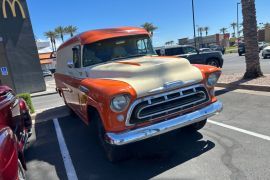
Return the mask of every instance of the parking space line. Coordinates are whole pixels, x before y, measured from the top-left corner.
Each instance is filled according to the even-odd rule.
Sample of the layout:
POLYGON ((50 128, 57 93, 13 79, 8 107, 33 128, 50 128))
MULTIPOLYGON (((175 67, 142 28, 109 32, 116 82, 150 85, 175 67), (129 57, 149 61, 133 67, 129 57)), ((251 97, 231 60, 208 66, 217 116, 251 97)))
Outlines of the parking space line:
POLYGON ((56 132, 59 145, 60 149, 64 164, 66 172, 68 179, 69 180, 78 180, 78 178, 74 167, 68 150, 66 145, 65 140, 63 136, 62 131, 57 118, 54 118, 53 120, 56 132))
POLYGON ((270 136, 268 136, 257 133, 246 130, 232 126, 217 122, 216 121, 208 120, 209 123, 213 124, 226 128, 240 132, 246 134, 256 137, 266 140, 270 141, 270 136))

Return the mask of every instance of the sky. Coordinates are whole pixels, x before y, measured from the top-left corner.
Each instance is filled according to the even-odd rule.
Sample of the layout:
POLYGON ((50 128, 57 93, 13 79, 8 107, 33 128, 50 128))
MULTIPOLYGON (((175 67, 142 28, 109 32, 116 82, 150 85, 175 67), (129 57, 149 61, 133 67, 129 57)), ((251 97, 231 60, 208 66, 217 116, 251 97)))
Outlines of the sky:
MULTIPOLYGON (((175 42, 180 38, 188 37, 193 38, 193 26, 192 17, 191 0, 77 0, 73 1, 69 0, 48 0, 44 1, 36 0, 27 0, 35 36, 39 39, 45 39, 44 32, 51 30, 60 25, 62 26, 73 25, 78 27, 78 32, 81 32, 93 29, 107 28, 123 26, 139 26, 146 22, 150 22, 159 27, 154 34, 153 40, 154 46, 162 46, 165 42, 173 40, 175 42)), ((209 34, 219 33, 221 28, 226 27, 230 33, 233 31, 230 27, 231 22, 236 22, 237 9, 236 4, 241 0, 194 0, 195 10, 195 17, 196 25, 202 27, 209 26, 209 34)), ((270 4, 270 0, 256 0, 257 18, 258 23, 270 22, 269 10, 270 4)), ((240 6, 239 17, 239 21, 242 22, 241 6, 240 6)))

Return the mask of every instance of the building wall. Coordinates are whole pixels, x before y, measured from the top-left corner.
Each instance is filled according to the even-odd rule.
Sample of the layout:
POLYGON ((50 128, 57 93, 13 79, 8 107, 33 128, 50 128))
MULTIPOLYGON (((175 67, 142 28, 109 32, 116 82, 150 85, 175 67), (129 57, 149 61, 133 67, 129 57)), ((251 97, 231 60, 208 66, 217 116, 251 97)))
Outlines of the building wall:
POLYGON ((15 7, 9 7, 9 3, 6 3, 6 7, 2 8, 3 2, 4 0, 0 0, 0 37, 2 37, 2 51, 5 53, 1 53, 1 63, 6 63, 9 71, 8 77, 1 77, 4 83, 12 87, 18 93, 27 92, 31 93, 45 90, 46 88, 44 81, 38 56, 36 44, 34 38, 31 22, 29 16, 26 0, 16 0, 15 7), (16 11, 16 15, 15 17, 10 8, 14 8, 16 11), (6 18, 2 9, 6 9, 6 18), (20 4, 24 10, 20 12, 20 4))
POLYGON ((265 30, 265 40, 266 42, 270 42, 270 27, 267 27, 265 30))

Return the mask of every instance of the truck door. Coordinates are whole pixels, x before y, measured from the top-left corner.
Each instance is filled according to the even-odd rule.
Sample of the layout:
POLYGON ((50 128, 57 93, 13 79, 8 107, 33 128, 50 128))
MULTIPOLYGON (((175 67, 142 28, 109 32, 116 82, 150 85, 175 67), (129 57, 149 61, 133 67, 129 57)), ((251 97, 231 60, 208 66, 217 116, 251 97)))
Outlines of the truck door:
POLYGON ((73 58, 72 62, 68 62, 69 69, 68 70, 68 74, 73 78, 71 78, 67 88, 68 88, 68 96, 67 94, 68 99, 67 100, 72 109, 77 112, 77 114, 83 117, 86 117, 85 109, 81 107, 85 107, 86 107, 85 104, 82 106, 82 103, 87 103, 86 102, 85 97, 85 93, 80 90, 84 88, 81 87, 81 82, 83 79, 87 77, 84 69, 82 66, 81 46, 77 45, 79 46, 75 46, 72 48, 73 54, 73 58))

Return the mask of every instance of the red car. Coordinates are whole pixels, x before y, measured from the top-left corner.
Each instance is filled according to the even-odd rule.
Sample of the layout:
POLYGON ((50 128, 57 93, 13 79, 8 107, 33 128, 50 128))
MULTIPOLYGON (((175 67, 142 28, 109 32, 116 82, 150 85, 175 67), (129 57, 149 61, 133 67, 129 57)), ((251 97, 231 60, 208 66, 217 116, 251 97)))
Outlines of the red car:
POLYGON ((32 124, 31 117, 29 113, 29 110, 24 100, 16 97, 13 91, 9 87, 5 86, 0 86, 0 178, 1 180, 10 179, 10 180, 25 179, 24 170, 26 170, 26 166, 24 158, 23 151, 29 137, 30 137, 32 124))

